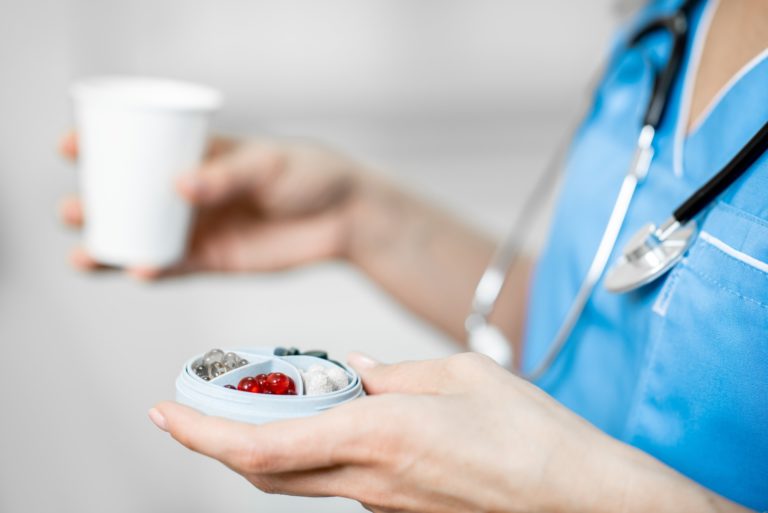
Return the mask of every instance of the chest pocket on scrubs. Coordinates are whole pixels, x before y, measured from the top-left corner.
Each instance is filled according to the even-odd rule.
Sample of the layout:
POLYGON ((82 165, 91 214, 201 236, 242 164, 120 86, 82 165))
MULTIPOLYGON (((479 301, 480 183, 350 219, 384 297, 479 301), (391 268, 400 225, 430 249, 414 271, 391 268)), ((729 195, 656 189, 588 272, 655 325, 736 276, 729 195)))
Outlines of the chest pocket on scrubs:
MULTIPOLYGON (((653 455, 709 488, 728 492, 729 496, 744 504, 761 509, 768 508, 768 313, 768 221, 723 202, 715 205, 704 220, 699 237, 684 260, 672 270, 655 303, 647 359, 625 435, 626 440, 653 455)), ((768 173, 766 159, 753 173, 768 173)))

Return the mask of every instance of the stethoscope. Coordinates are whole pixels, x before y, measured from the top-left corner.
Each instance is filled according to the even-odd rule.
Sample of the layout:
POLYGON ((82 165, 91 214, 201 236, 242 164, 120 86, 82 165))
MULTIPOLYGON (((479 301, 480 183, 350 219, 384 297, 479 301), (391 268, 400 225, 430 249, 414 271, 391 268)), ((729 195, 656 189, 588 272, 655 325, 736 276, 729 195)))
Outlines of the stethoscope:
MULTIPOLYGON (((654 154, 653 141, 666 111, 671 90, 679 75, 687 43, 690 13, 698 0, 686 0, 675 12, 653 20, 640 29, 629 41, 630 48, 636 45, 644 38, 660 31, 667 31, 672 37, 672 49, 666 65, 655 76, 651 97, 644 116, 632 161, 624 178, 596 252, 574 300, 552 341, 546 354, 530 373, 518 371, 526 380, 535 381, 549 370, 565 346, 598 281, 603 275, 637 187, 645 179, 654 154)), ((681 204, 660 227, 649 223, 633 236, 614 265, 605 275, 604 286, 609 292, 620 293, 632 291, 659 278, 680 261, 698 233, 695 218, 725 190, 746 172, 768 147, 768 123, 766 123, 725 167, 681 204)), ((510 270, 517 260, 521 240, 525 237, 552 181, 556 165, 552 165, 526 201, 515 231, 500 245, 477 285, 470 314, 465 321, 470 349, 487 355, 511 370, 514 364, 512 346, 500 330, 488 321, 510 270)))

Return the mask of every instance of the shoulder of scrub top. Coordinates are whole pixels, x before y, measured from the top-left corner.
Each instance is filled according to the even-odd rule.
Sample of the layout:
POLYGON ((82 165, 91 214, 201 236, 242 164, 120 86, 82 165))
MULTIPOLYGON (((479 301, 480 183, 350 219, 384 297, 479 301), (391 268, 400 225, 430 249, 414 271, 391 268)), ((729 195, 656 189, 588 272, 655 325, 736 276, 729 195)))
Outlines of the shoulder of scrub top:
MULTIPOLYGON (((637 31, 651 20, 659 16, 671 13, 679 7, 681 0, 650 0, 642 5, 639 9, 626 19, 621 22, 615 31, 603 58, 601 67, 595 71, 588 85, 590 90, 587 94, 590 99, 589 107, 585 110, 584 116, 573 135, 578 136, 580 129, 587 125, 594 111, 595 106, 599 104, 597 100, 606 85, 622 64, 629 57, 630 53, 639 55, 642 51, 640 46, 628 51, 628 41, 637 31)), ((646 46, 649 44, 644 42, 642 46, 646 46)))
POLYGON ((625 51, 629 40, 640 28, 656 17, 673 12, 679 7, 682 2, 681 0, 652 0, 647 2, 635 13, 625 20, 620 23, 609 45, 607 54, 608 56, 606 68, 610 68, 619 53, 625 51))

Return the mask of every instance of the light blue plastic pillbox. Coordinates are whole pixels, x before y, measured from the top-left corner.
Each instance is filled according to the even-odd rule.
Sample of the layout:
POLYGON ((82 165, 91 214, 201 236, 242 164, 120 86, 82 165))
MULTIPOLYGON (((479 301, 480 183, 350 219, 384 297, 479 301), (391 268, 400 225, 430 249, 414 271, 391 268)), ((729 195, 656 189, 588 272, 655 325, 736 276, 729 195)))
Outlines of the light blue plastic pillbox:
POLYGON ((196 409, 206 414, 254 424, 313 415, 357 398, 364 394, 361 381, 355 371, 345 365, 341 365, 349 377, 349 384, 341 390, 326 394, 309 396, 303 395, 303 383, 300 371, 305 371, 315 364, 334 368, 337 364, 327 360, 311 356, 302 355, 278 357, 274 355, 274 347, 224 350, 237 353, 250 362, 246 365, 231 371, 209 381, 204 380, 195 374, 193 364, 203 356, 199 354, 187 361, 176 381, 176 400, 180 403, 196 409), (287 396, 249 393, 225 388, 227 384, 236 386, 243 377, 272 372, 282 372, 294 380, 297 390, 297 396, 287 396))

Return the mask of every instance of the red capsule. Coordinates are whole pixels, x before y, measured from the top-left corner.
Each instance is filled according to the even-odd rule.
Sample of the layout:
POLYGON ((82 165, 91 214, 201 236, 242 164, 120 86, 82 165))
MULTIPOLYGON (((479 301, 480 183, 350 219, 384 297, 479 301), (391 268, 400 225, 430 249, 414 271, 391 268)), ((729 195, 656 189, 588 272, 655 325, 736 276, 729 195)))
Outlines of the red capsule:
POLYGON ((296 393, 295 382, 288 376, 279 372, 271 373, 266 377, 266 390, 275 395, 295 395, 296 393))
POLYGON ((269 394, 273 393, 269 390, 269 386, 267 384, 267 374, 258 374, 252 378, 259 384, 259 388, 262 394, 269 394))
POLYGON ((238 390, 248 392, 255 393, 259 393, 262 391, 257 381, 252 377, 244 377, 239 383, 237 387, 238 390))

